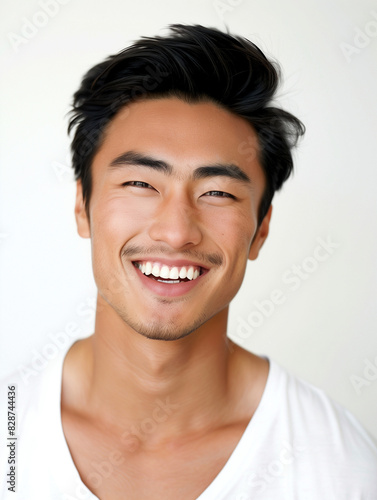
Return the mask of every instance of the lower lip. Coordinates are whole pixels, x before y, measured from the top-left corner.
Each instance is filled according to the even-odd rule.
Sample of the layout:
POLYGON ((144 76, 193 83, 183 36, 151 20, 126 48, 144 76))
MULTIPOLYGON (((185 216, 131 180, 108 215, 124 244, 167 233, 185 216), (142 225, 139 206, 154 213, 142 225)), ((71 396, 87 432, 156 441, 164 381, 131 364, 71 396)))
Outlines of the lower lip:
POLYGON ((141 272, 139 268, 136 267, 132 264, 143 285, 144 285, 155 294, 158 295, 168 297, 175 297, 183 295, 187 293, 200 283, 201 279, 208 271, 205 272, 195 279, 190 281, 177 283, 173 284, 167 283, 163 283, 156 280, 148 277, 141 272))

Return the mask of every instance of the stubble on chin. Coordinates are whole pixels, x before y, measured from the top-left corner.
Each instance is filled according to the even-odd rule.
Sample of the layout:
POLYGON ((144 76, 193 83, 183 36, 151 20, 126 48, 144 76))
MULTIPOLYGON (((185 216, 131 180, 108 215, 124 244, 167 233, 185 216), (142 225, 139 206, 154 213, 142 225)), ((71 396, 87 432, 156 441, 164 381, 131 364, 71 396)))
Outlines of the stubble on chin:
POLYGON ((185 325, 177 324, 177 322, 171 321, 166 322, 160 321, 147 320, 144 322, 139 322, 131 320, 126 313, 118 311, 118 313, 122 320, 135 332, 149 339, 153 340, 172 341, 181 339, 191 334, 210 319, 203 314, 190 323, 185 325))

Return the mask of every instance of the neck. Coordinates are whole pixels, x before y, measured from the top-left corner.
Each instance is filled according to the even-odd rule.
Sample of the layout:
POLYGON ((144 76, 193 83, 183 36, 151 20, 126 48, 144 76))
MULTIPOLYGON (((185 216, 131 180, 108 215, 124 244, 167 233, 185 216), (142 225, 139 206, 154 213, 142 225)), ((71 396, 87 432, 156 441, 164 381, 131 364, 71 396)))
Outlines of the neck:
POLYGON ((225 425, 231 409, 240 398, 241 384, 238 376, 242 371, 245 352, 226 338, 228 308, 224 309, 191 334, 178 340, 168 341, 148 339, 133 330, 108 306, 102 304, 98 299, 95 334, 76 348, 76 367, 80 367, 81 374, 76 373, 74 379, 84 381, 79 390, 83 407, 88 414, 116 428, 131 447, 148 435, 148 443, 157 445, 178 436, 205 432, 216 425, 225 425))

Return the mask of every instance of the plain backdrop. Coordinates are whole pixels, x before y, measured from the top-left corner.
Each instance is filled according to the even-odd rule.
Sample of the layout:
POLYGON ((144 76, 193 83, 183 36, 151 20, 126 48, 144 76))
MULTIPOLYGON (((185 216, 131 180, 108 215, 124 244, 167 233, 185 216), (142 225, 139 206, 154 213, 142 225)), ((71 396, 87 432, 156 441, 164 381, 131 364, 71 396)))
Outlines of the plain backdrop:
POLYGON ((350 409, 377 438, 376 254, 377 179, 376 156, 377 7, 374 0, 271 0, 265 3, 258 0, 122 1, 65 0, 60 1, 2 0, 0 10, 1 79, 0 84, 1 123, 0 232, 0 375, 37 362, 38 355, 54 358, 53 341, 63 343, 65 330, 78 337, 92 333, 96 291, 91 270, 90 243, 77 236, 73 213, 75 186, 70 168, 69 143, 66 133, 68 106, 83 74, 94 64, 119 51, 138 37, 163 34, 170 23, 191 23, 222 28, 250 39, 281 64, 284 78, 278 102, 305 122, 307 133, 295 154, 295 174, 275 198, 271 232, 258 261, 249 264, 244 283, 231 308, 228 335, 248 349, 271 357, 295 374, 324 389, 334 399, 350 409), (274 304, 270 298, 281 298, 274 304))

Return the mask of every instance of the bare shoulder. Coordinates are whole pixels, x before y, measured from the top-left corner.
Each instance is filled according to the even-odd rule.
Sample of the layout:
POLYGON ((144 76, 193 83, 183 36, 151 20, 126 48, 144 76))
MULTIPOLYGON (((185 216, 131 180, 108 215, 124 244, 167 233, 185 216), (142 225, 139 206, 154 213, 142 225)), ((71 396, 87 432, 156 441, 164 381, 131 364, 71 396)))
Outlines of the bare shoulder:
POLYGON ((89 374, 92 367, 92 351, 91 349, 92 337, 87 337, 89 338, 82 339, 74 343, 69 350, 64 360, 62 378, 62 395, 61 400, 62 410, 74 408, 79 404, 83 402, 84 396, 87 392, 89 381, 89 374))
POLYGON ((267 382, 269 371, 269 364, 268 360, 253 353, 230 341, 231 356, 230 371, 230 386, 232 389, 232 403, 235 410, 246 419, 250 419, 257 408, 263 395, 267 382))

